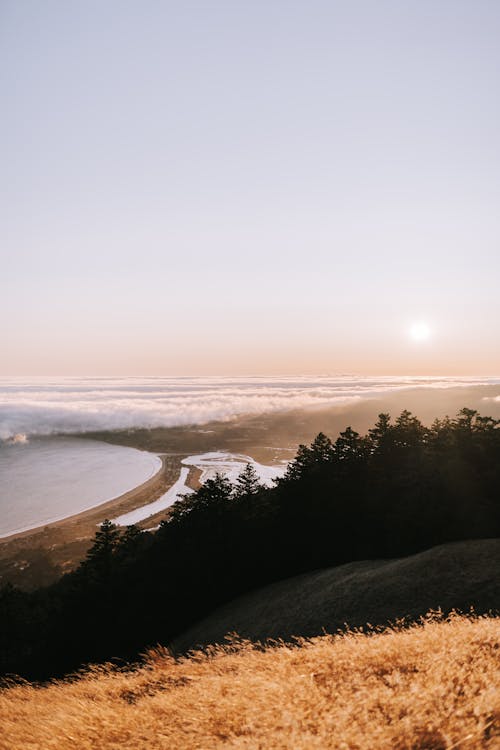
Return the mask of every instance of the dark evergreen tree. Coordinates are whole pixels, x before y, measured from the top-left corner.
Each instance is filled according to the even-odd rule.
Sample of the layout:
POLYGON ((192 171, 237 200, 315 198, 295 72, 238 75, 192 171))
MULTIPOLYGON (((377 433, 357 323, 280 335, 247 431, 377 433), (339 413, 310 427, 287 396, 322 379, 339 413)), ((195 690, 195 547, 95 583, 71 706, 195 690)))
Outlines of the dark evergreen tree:
POLYGON ((129 525, 118 540, 114 552, 114 554, 118 563, 126 562, 129 563, 135 559, 148 542, 148 535, 135 525, 129 525))
POLYGON ((375 426, 368 431, 368 435, 373 452, 382 449, 390 433, 391 427, 391 416, 387 413, 380 413, 375 426))
POLYGON ((261 491, 262 487, 259 481, 259 478, 252 464, 248 463, 243 470, 235 480, 234 495, 236 499, 246 498, 257 495, 261 491))
POLYGON ((312 442, 310 448, 310 459, 313 464, 324 464, 333 461, 335 453, 331 439, 327 437, 324 433, 320 432, 312 442))
POLYGON ((167 525, 178 523, 183 520, 188 516, 196 523, 201 514, 206 522, 208 516, 215 518, 226 508, 233 496, 233 488, 231 482, 224 476, 217 472, 214 477, 205 481, 197 491, 192 493, 181 495, 179 500, 175 503, 167 520, 167 525))
POLYGON ((365 457, 367 450, 366 442, 361 438, 360 434, 350 428, 352 427, 347 427, 345 431, 341 432, 334 445, 334 450, 336 461, 342 461, 357 460, 365 457))
POLYGON ((82 567, 86 575, 91 579, 97 582, 107 581, 110 575, 111 571, 113 555, 118 545, 120 536, 120 532, 117 526, 108 519, 105 519, 96 533, 94 543, 87 553, 86 559, 82 567))
POLYGON ((288 464, 287 469, 283 478, 279 480, 278 484, 283 483, 298 481, 312 465, 313 461, 311 448, 303 444, 299 444, 295 458, 288 464))

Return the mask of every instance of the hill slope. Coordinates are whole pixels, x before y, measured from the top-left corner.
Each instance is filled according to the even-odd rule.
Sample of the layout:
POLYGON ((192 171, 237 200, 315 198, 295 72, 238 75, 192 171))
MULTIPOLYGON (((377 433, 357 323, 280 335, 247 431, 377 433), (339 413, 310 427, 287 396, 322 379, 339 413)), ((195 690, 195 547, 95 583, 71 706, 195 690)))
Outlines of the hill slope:
POLYGON ((240 637, 257 640, 295 636, 311 637, 327 632, 334 632, 346 623, 351 627, 363 626, 367 623, 382 624, 404 617, 416 618, 432 609, 442 608, 445 612, 456 608, 467 612, 471 606, 479 613, 500 609, 500 539, 486 539, 445 544, 406 558, 383 561, 362 561, 308 573, 272 584, 243 596, 218 609, 191 628, 171 644, 175 652, 182 652, 197 646, 223 642, 225 634, 236 632, 240 637))
POLYGON ((176 661, 164 652, 151 653, 145 665, 132 672, 100 667, 73 681, 52 683, 44 688, 22 684, 0 692, 0 749, 113 750, 120 748, 148 750, 179 750, 225 748, 319 750, 365 750, 444 750, 457 747, 473 750, 497 750, 500 746, 500 711, 498 650, 500 638, 499 619, 470 620, 453 616, 449 622, 430 621, 409 630, 369 636, 360 634, 319 638, 294 648, 283 646, 262 651, 245 644, 238 649, 215 650, 211 655, 176 661))

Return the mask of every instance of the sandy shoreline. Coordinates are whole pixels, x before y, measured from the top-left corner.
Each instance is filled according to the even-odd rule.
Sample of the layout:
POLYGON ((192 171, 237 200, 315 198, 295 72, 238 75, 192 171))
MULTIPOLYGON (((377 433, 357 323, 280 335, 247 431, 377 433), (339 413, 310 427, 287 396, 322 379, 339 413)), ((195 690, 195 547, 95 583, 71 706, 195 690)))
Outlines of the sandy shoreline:
POLYGON ((165 470, 165 458, 159 454, 160 465, 156 471, 145 481, 120 494, 106 500, 100 501, 81 511, 49 520, 43 523, 38 524, 3 535, 0 535, 0 543, 14 539, 43 529, 61 524, 72 519, 84 519, 88 514, 92 514, 95 511, 110 509, 117 503, 128 500, 135 501, 136 497, 144 491, 155 489, 156 481, 161 472, 165 470))
MULTIPOLYGON (((198 484, 203 470, 193 465, 183 467, 183 461, 186 457, 182 454, 175 456, 158 454, 161 464, 155 474, 144 482, 122 494, 99 503, 87 509, 38 525, 0 537, 0 545, 15 540, 24 539, 38 534, 81 524, 91 523, 94 527, 105 518, 118 519, 139 509, 151 505, 166 492, 174 486, 183 470, 188 469, 188 474, 186 478, 186 485, 194 489, 198 484), (167 466, 167 460, 177 462, 178 468, 177 476, 172 477, 171 466, 167 466)), ((165 507, 136 522, 140 526, 147 521, 155 520, 157 516, 165 515, 169 507, 165 507)), ((226 453, 213 453, 215 457, 220 459, 225 457, 226 453)), ((238 471, 242 469, 242 465, 238 465, 238 471)), ((231 455, 233 459, 238 456, 231 455)))
POLYGON ((160 494, 168 488, 169 474, 167 464, 167 456, 159 456, 161 464, 155 474, 144 482, 117 496, 104 501, 82 511, 39 525, 0 537, 0 544, 8 543, 15 539, 22 539, 50 529, 60 528, 77 523, 92 520, 97 516, 117 515, 116 510, 121 509, 126 505, 128 510, 140 506, 149 500, 155 494, 160 494))
MULTIPOLYGON (((117 517, 149 503, 161 496, 178 478, 182 459, 186 454, 160 455, 162 467, 146 481, 123 494, 84 511, 66 517, 48 524, 0 538, 0 588, 4 581, 18 582, 28 588, 49 583, 60 575, 73 569, 84 556, 91 545, 99 524, 108 517, 117 517)), ((156 524, 167 514, 164 510, 158 517, 153 519, 156 524)), ((196 473, 187 480, 196 487, 196 473)), ((145 527, 151 519, 146 520, 138 526, 145 527)))

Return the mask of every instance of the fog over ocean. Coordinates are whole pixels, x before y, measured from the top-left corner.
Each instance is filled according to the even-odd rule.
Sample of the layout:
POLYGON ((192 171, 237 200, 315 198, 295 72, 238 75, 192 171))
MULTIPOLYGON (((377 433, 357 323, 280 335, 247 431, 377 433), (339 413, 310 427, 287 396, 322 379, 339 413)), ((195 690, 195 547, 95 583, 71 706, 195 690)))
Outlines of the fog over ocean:
POLYGON ((260 414, 298 408, 323 407, 353 403, 407 389, 424 388, 441 389, 500 384, 500 378, 394 377, 325 376, 315 377, 204 377, 48 378, 0 378, 0 536, 34 527, 80 512, 121 494, 145 481, 159 468, 160 458, 150 453, 70 436, 87 431, 200 424, 215 420, 228 420, 240 414, 260 414))
POLYGON ((178 426, 188 424, 202 424, 212 420, 225 420, 244 413, 255 414, 296 408, 342 404, 410 388, 443 388, 500 383, 500 378, 455 377, 368 377, 343 375, 318 377, 172 377, 0 378, 0 440, 8 440, 20 436, 46 435, 140 427, 178 426))

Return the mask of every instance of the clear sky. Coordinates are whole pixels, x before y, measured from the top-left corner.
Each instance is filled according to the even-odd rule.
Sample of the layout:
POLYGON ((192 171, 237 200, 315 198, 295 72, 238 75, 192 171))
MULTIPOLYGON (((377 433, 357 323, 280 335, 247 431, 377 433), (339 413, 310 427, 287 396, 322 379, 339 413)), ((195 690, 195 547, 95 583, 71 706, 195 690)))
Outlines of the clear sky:
POLYGON ((500 3, 495 0, 277 0, 182 2, 147 0, 2 0, 0 7, 0 213, 0 374, 179 374, 330 373, 499 374, 500 367, 500 3))

